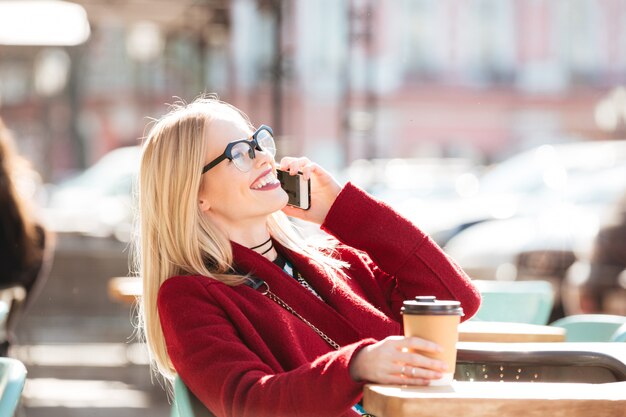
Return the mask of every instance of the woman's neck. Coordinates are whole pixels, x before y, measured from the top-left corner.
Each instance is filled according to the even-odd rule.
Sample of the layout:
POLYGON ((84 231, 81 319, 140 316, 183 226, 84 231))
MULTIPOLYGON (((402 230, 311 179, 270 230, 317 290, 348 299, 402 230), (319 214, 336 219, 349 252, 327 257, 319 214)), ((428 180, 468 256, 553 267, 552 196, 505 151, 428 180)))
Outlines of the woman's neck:
POLYGON ((277 254, 274 248, 273 243, 271 237, 268 237, 268 239, 259 244, 249 248, 254 251, 260 254, 273 262, 276 258, 277 254))
POLYGON ((260 254, 272 262, 277 258, 277 253, 273 246, 273 243, 266 227, 261 228, 254 230, 246 230, 245 232, 230 236, 231 240, 260 254))

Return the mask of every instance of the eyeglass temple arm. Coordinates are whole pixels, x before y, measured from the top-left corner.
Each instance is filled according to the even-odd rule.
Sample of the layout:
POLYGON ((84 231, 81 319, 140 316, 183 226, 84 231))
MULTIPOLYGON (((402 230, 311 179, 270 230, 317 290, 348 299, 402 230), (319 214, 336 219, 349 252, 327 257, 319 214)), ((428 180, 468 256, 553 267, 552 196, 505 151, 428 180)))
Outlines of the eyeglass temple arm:
POLYGON ((219 157, 203 167, 202 172, 202 174, 206 173, 209 170, 224 160, 228 157, 224 154, 219 157))

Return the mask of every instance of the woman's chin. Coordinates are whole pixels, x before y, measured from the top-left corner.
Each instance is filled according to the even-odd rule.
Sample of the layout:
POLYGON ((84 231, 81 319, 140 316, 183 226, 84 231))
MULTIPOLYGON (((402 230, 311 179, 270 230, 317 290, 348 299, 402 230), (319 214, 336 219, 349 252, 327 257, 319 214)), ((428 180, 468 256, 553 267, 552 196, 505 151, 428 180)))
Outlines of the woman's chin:
POLYGON ((275 205, 273 202, 272 207, 272 212, 275 212, 280 211, 285 207, 287 206, 288 202, 288 197, 284 190, 280 190, 282 191, 279 196, 276 196, 275 201, 275 205))
POLYGON ((284 189, 280 188, 280 200, 281 204, 280 209, 284 208, 287 204, 289 199, 288 195, 284 189))
POLYGON ((283 209, 286 207, 287 207, 288 203, 288 198, 285 198, 280 204, 278 210, 282 210, 283 209))

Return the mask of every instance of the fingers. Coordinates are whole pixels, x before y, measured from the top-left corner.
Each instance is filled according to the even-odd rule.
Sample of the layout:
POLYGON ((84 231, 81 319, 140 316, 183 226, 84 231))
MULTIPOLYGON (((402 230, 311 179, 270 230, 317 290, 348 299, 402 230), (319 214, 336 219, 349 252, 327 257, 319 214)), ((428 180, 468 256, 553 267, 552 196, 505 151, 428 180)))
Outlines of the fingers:
POLYGON ((281 170, 289 172, 290 175, 295 175, 299 172, 302 173, 305 180, 309 180, 313 172, 317 169, 318 165, 314 163, 305 157, 296 158, 292 157, 283 157, 280 162, 279 167, 281 170))
POLYGON ((411 365, 405 363, 396 365, 397 375, 398 376, 404 379, 417 379, 424 380, 437 379, 443 377, 442 372, 434 370, 426 369, 419 366, 411 365))
POLYGON ((412 352, 401 352, 398 356, 398 361, 399 363, 408 365, 429 370, 441 372, 447 370, 447 365, 445 362, 435 359, 430 358, 421 354, 412 352))
POLYGON ((420 338, 410 337, 393 336, 365 348, 358 354, 354 364, 354 374, 358 379, 379 383, 407 385, 427 385, 431 380, 442 378, 444 372, 448 370, 445 362, 427 356, 442 351, 437 344, 420 338))
POLYGON ((398 369, 396 374, 391 376, 392 381, 391 383, 403 385, 428 385, 431 380, 440 378, 443 376, 441 372, 432 371, 408 365, 397 365, 398 369))
MULTIPOLYGON (((438 353, 442 351, 440 346, 432 342, 420 338, 412 337, 408 337, 398 342, 399 352, 396 357, 397 362, 400 369, 398 373, 401 377, 411 379, 425 379, 427 380, 441 378, 443 372, 447 371, 448 366, 445 362, 424 355, 421 353, 438 353)), ((406 381, 404 383, 411 383, 406 381)))
POLYGON ((442 352, 442 348, 437 344, 433 342, 417 337, 390 336, 386 338, 385 341, 388 345, 394 347, 395 349, 405 353, 408 352, 415 352, 438 353, 442 352))
POLYGON ((433 342, 421 338, 415 337, 405 337, 400 340, 401 347, 405 349, 433 353, 437 353, 442 352, 442 348, 437 344, 433 342))
POLYGON ((295 207, 288 205, 287 205, 281 209, 286 215, 291 217, 295 217, 297 218, 303 211, 305 211, 300 208, 295 207))
POLYGON ((372 374, 367 380, 378 383, 402 385, 428 385, 431 380, 440 378, 443 376, 442 372, 425 369, 407 364, 399 363, 394 363, 388 366, 382 366, 378 369, 376 374, 372 374))

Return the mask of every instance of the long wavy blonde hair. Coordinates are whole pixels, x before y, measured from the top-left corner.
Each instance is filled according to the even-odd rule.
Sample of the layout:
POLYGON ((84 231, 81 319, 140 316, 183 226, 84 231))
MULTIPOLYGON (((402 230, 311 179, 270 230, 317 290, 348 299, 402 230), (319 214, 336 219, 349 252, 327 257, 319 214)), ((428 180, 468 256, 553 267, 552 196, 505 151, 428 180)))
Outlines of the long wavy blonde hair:
MULTIPOLYGON (((157 308, 157 296, 160 286, 170 277, 180 275, 199 275, 218 280, 228 285, 240 285, 246 278, 232 273, 233 254, 229 238, 215 226, 199 208, 198 195, 203 179, 201 172, 208 151, 207 128, 216 115, 240 118, 252 129, 250 121, 243 112, 213 96, 203 96, 189 104, 179 103, 172 105, 170 111, 153 125, 144 141, 139 175, 138 198, 137 235, 134 246, 134 270, 143 279, 143 294, 139 303, 139 329, 147 344, 153 369, 171 382, 176 372, 168 356, 157 308)), ((334 278, 345 277, 341 270, 347 265, 332 256, 333 243, 328 240, 321 244, 303 239, 283 212, 278 211, 268 216, 268 229, 272 237, 285 247, 312 258, 334 278)))

